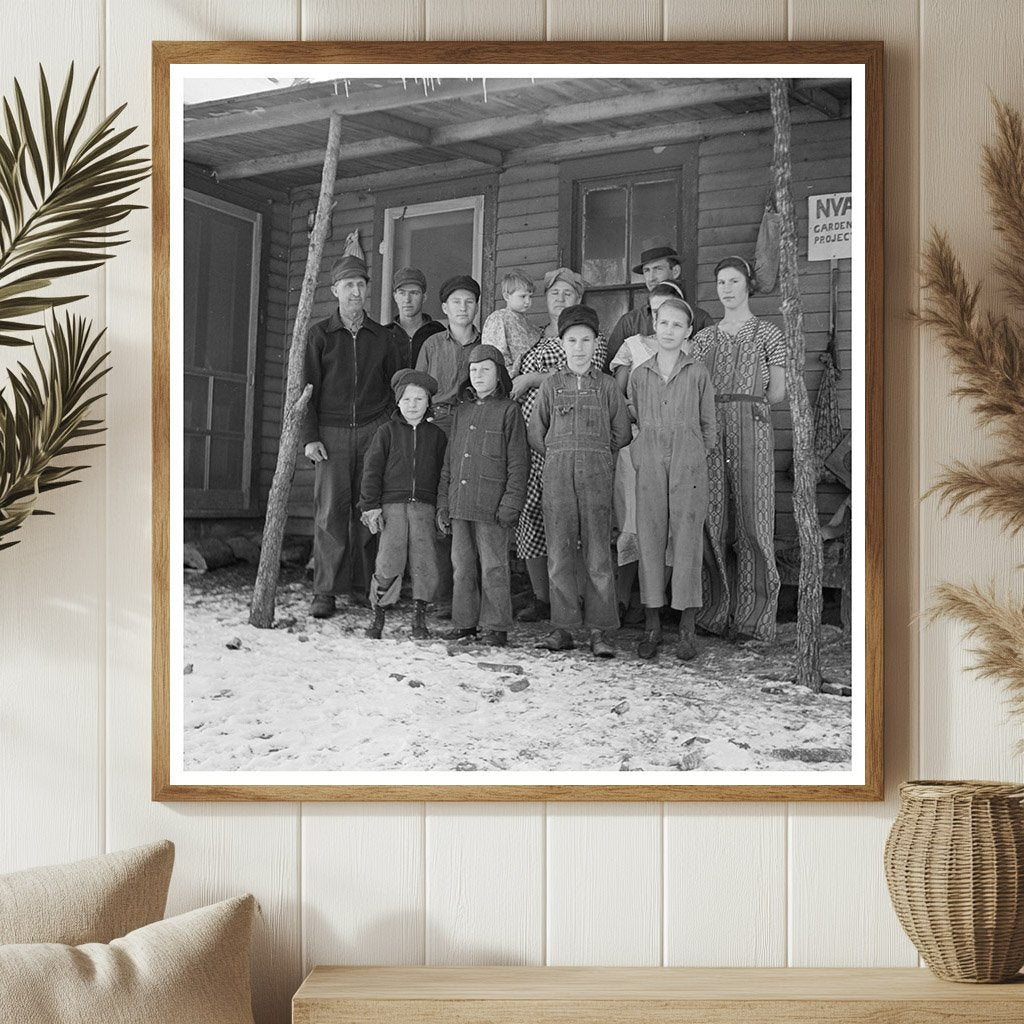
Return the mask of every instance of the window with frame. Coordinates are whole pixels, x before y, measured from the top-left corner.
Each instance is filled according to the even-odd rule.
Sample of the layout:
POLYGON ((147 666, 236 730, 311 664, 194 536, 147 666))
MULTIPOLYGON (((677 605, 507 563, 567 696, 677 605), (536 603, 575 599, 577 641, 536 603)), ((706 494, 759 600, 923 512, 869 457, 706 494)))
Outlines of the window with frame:
POLYGON ((642 275, 632 272, 644 250, 669 244, 680 253, 684 286, 691 287, 695 265, 697 192, 695 147, 679 146, 660 154, 645 152, 612 155, 601 160, 575 161, 562 167, 562 206, 571 203, 571 215, 563 209, 563 223, 571 223, 571 237, 562 249, 570 251, 572 264, 589 284, 585 301, 598 312, 602 328, 606 334, 624 312, 646 303, 647 292, 642 275))

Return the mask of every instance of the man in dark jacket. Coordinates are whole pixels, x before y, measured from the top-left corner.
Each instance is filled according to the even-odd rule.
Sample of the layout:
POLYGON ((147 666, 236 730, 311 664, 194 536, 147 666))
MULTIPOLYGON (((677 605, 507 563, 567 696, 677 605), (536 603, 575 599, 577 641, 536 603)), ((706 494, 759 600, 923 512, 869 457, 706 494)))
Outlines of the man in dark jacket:
POLYGON ((304 366, 304 383, 313 386, 305 424, 304 453, 315 465, 314 502, 314 594, 310 612, 316 618, 327 618, 335 612, 336 597, 351 585, 346 570, 350 561, 361 560, 362 580, 368 580, 374 561, 375 540, 365 526, 352 518, 359 496, 365 451, 378 427, 388 419, 395 405, 390 380, 402 366, 399 351, 391 331, 366 316, 363 310, 369 277, 364 261, 348 255, 337 261, 331 269, 331 291, 338 302, 338 311, 311 326, 307 338, 304 366))
POLYGON ((477 345, 469 352, 469 383, 464 385, 451 420, 450 439, 439 483, 437 512, 438 528, 452 533, 453 594, 452 619, 454 629, 448 639, 467 640, 476 635, 481 643, 505 647, 512 622, 509 557, 512 532, 524 502, 530 462, 525 425, 518 404, 510 400, 511 384, 503 354, 491 345, 477 345))
MULTIPOLYGON (((641 254, 639 263, 632 268, 634 273, 643 275, 648 294, 660 283, 669 282, 677 286, 684 301, 688 301, 681 278, 681 267, 677 251, 670 246, 664 245, 644 250, 641 254)), ((650 336, 654 334, 653 319, 648 301, 643 301, 640 305, 622 315, 613 327, 607 339, 607 351, 603 368, 607 373, 612 360, 626 339, 635 335, 650 336)), ((705 310, 690 303, 694 311, 692 330, 693 335, 714 322, 711 315, 705 310)))

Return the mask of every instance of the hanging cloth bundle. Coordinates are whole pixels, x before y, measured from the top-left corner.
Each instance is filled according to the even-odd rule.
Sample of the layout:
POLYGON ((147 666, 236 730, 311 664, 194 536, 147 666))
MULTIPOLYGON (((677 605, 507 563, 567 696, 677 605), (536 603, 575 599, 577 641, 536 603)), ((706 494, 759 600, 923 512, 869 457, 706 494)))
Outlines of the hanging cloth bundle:
POLYGON ((780 256, 781 216, 776 207, 774 188, 769 188, 765 201, 763 214, 757 237, 755 249, 755 274, 759 292, 768 293, 775 289, 777 282, 780 256))
POLYGON ((818 482, 833 482, 838 479, 833 472, 825 466, 825 461, 841 442, 844 435, 841 420, 838 387, 840 372, 836 341, 837 295, 838 268, 837 261, 833 260, 830 269, 830 296, 829 341, 826 349, 819 358, 824 368, 816 399, 814 411, 814 441, 815 457, 818 467, 818 482))

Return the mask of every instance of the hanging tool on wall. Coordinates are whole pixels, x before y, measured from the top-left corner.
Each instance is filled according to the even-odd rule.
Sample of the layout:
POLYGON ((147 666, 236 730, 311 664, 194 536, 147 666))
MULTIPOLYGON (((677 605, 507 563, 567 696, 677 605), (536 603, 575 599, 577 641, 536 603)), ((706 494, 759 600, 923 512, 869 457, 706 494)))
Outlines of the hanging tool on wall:
POLYGON ((843 436, 839 401, 838 384, 841 374, 837 342, 838 296, 839 260, 834 258, 830 262, 829 279, 829 317, 828 340, 826 348, 819 357, 823 365, 823 372, 816 399, 814 413, 814 446, 818 469, 819 482, 831 482, 836 480, 835 476, 825 465, 825 460, 842 440, 843 436))

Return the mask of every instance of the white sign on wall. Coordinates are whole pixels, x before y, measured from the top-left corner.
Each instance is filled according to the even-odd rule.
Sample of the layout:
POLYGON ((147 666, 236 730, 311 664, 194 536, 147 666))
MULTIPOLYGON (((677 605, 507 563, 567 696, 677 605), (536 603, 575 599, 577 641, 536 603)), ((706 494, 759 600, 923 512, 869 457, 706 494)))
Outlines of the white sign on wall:
POLYGON ((808 236, 807 257, 810 262, 852 257, 852 192, 808 196, 808 236))

